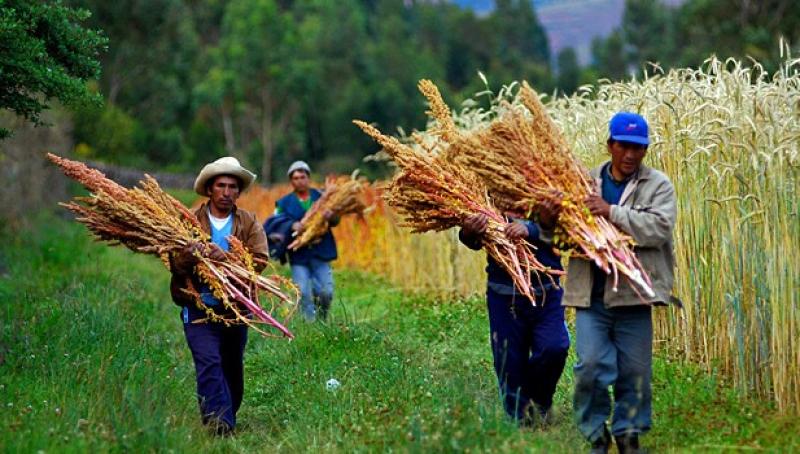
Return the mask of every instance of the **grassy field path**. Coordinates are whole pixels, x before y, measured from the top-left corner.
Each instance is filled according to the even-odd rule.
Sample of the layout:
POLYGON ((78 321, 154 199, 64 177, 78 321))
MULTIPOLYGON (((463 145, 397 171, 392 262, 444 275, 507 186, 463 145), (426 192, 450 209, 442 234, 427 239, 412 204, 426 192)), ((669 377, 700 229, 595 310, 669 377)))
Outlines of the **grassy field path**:
MULTIPOLYGON (((177 309, 168 298, 168 274, 155 259, 92 243, 82 227, 47 218, 40 229, 21 235, 0 234, 0 373, 0 450, 7 452, 165 452, 386 452, 492 451, 497 452, 580 452, 586 448, 571 422, 572 354, 556 395, 556 424, 545 430, 520 430, 504 417, 497 395, 488 342, 488 324, 482 299, 440 300, 400 292, 375 277, 355 272, 339 272, 331 323, 307 325, 298 317, 291 326, 298 338, 294 341, 265 340, 251 333, 246 359, 246 393, 237 436, 226 440, 208 437, 198 422, 191 358, 183 336, 177 309), (342 383, 335 392, 326 390, 325 382, 333 377, 342 383)), ((767 404, 742 400, 721 378, 702 373, 691 365, 658 356, 654 376, 654 429, 643 441, 654 452, 788 452, 800 450, 800 425, 796 418, 776 416, 767 404)))

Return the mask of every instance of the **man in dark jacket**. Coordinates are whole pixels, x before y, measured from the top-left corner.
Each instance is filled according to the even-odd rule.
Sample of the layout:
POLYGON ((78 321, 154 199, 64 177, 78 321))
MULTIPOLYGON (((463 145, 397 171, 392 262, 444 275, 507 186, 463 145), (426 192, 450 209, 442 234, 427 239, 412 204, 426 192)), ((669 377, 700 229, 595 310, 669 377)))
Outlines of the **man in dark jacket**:
MULTIPOLYGON (((301 293, 301 309, 306 321, 314 321, 318 314, 323 320, 327 318, 333 297, 334 285, 330 262, 337 258, 336 242, 329 229, 317 243, 308 245, 294 251, 287 251, 293 278, 301 293)), ((275 216, 287 216, 293 220, 291 227, 294 235, 301 234, 303 227, 301 221, 308 210, 322 195, 320 191, 310 187, 310 168, 304 161, 296 161, 290 167, 287 173, 294 191, 276 202, 275 216)), ((338 222, 329 211, 324 214, 332 226, 338 222)))
MULTIPOLYGON (((487 301, 494 366, 505 411, 522 426, 528 426, 539 420, 545 424, 552 420, 551 408, 556 386, 565 365, 569 344, 569 338, 564 319, 564 309, 561 305, 562 290, 546 276, 531 275, 532 291, 537 299, 536 306, 515 287, 511 277, 495 260, 489 256, 487 270, 488 278, 487 301)), ((536 257, 543 264, 557 270, 562 270, 559 258, 553 251, 551 246, 543 244, 539 239, 539 225, 533 222, 516 220, 507 224, 505 230, 507 237, 513 241, 523 238, 537 246, 536 257)), ((460 240, 468 247, 476 250, 481 248, 481 237, 486 232, 488 220, 482 213, 467 218, 459 234, 460 240)), ((539 212, 540 222, 552 228, 557 215, 558 204, 548 201, 539 212)))
POLYGON ((240 240, 254 256, 256 271, 260 273, 268 256, 266 235, 254 214, 237 208, 235 203, 240 193, 250 186, 257 176, 243 168, 235 158, 225 157, 205 166, 196 179, 194 189, 199 194, 210 198, 194 212, 203 229, 211 235, 213 244, 205 248, 198 244, 170 257, 172 275, 171 292, 173 300, 182 307, 181 315, 185 334, 195 364, 198 396, 203 423, 209 426, 217 435, 227 435, 235 428, 236 414, 241 404, 244 390, 243 367, 243 358, 247 337, 247 327, 243 325, 226 326, 221 322, 201 321, 207 317, 206 310, 183 290, 190 286, 199 289, 203 305, 211 308, 219 315, 231 315, 198 278, 194 272, 197 252, 213 259, 224 259, 223 251, 229 250, 228 237, 233 236, 240 240))

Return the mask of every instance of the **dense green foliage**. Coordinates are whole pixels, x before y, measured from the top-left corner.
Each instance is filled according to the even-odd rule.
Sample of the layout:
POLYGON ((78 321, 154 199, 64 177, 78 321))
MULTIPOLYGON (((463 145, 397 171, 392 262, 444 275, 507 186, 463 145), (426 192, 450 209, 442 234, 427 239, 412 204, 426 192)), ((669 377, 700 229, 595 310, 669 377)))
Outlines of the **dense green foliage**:
MULTIPOLYGON (((488 324, 482 299, 443 301, 402 293, 376 278, 352 272, 337 272, 337 293, 331 325, 306 325, 298 318, 293 324, 296 341, 267 340, 251 335, 246 358, 246 391, 238 437, 220 440, 207 436, 198 422, 191 357, 183 337, 177 308, 169 301, 168 275, 158 260, 91 242, 82 226, 55 219, 41 219, 42 227, 19 237, 0 232, 0 302, 0 404, 5 412, 0 424, 0 445, 8 452, 158 451, 197 452, 355 452, 412 451, 577 452, 586 448, 571 420, 572 355, 556 395, 557 416, 554 427, 544 430, 518 430, 504 415, 498 398, 488 342, 488 324), (326 391, 325 382, 335 376, 343 385, 335 392, 326 391)), ((654 429, 643 441, 659 452, 713 452, 742 449, 790 452, 799 448, 797 418, 776 416, 765 403, 741 402, 731 387, 716 374, 705 374, 693 366, 658 355, 654 373, 654 429)))
POLYGON ((734 57, 740 59, 751 57, 763 64, 769 72, 775 71, 782 60, 780 56, 779 41, 782 37, 790 44, 796 46, 800 45, 800 8, 795 0, 743 1, 739 0, 686 0, 678 7, 670 7, 660 0, 626 0, 622 26, 606 39, 595 40, 593 47, 594 64, 592 68, 602 77, 618 80, 626 76, 629 72, 652 71, 647 62, 657 63, 664 68, 697 67, 713 53, 720 58, 734 57))
MULTIPOLYGON (((37 124, 41 123, 39 114, 49 107, 47 101, 54 98, 67 105, 76 105, 80 102, 91 101, 98 102, 100 97, 87 91, 86 80, 99 77, 100 65, 97 59, 106 42, 105 38, 97 31, 83 26, 89 14, 87 10, 69 8, 59 1, 43 2, 24 0, 0 0, 0 109, 7 109, 37 124)), ((11 132, 0 127, 0 140, 11 132)))
POLYGON ((528 80, 541 92, 570 92, 603 76, 617 81, 640 71, 649 60, 667 67, 697 66, 713 52, 720 56, 754 56, 770 70, 776 66, 780 35, 795 44, 800 38, 800 9, 790 0, 743 2, 736 0, 687 0, 674 8, 659 0, 627 0, 622 24, 611 36, 594 42, 592 65, 581 69, 571 48, 551 56, 547 40, 530 0, 497 0, 489 12, 480 15, 449 2, 382 0, 119 0, 75 0, 28 2, 4 0, 0 4, 0 31, 3 35, 0 103, 34 119, 48 96, 70 103, 85 96, 86 79, 98 77, 98 57, 104 71, 89 87, 107 100, 104 106, 88 105, 76 110, 74 132, 78 156, 134 166, 192 172, 204 163, 223 154, 235 155, 261 175, 261 184, 281 179, 286 165, 294 159, 308 159, 320 173, 348 171, 357 166, 375 171, 360 159, 377 148, 349 122, 354 118, 369 119, 385 130, 425 126, 415 83, 422 77, 434 80, 452 104, 485 88, 477 72, 485 74, 493 91, 514 80, 528 80), (98 55, 105 40, 94 29, 108 37, 108 51, 98 55))
POLYGON ((74 4, 92 11, 91 25, 103 29, 109 37, 109 52, 103 56, 103 73, 98 86, 109 102, 103 109, 86 109, 76 116, 76 137, 82 155, 130 165, 158 165, 180 170, 196 170, 197 166, 224 153, 236 156, 260 171, 262 184, 280 176, 289 161, 300 158, 312 161, 321 172, 351 170, 375 146, 349 122, 354 118, 368 118, 390 131, 401 125, 425 126, 415 82, 424 77, 434 79, 452 100, 483 88, 477 70, 483 70, 495 86, 522 77, 545 89, 554 87, 547 41, 530 2, 501 0, 493 13, 482 17, 446 2, 379 0, 345 0, 334 2, 318 0, 234 0, 227 2, 208 0, 144 0, 132 1, 70 0, 74 4))

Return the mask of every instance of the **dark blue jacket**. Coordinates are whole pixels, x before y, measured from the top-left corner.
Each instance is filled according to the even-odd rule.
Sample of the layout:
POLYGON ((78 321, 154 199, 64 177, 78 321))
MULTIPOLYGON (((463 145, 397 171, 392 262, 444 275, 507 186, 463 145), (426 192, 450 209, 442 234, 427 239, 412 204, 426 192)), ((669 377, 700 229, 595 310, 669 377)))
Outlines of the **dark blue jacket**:
POLYGON ((265 222, 263 226, 268 239, 269 253, 271 259, 278 260, 283 264, 287 261, 287 248, 292 240, 292 225, 295 221, 290 216, 280 213, 269 217, 265 222), (275 239, 280 237, 280 240, 275 239))
MULTIPOLYGON (((542 264, 553 269, 559 270, 563 270, 560 258, 553 250, 552 245, 542 242, 539 237, 540 230, 537 224, 529 221, 521 221, 528 229, 528 236, 527 240, 536 247, 535 256, 542 264)), ((489 287, 495 290, 506 288, 519 292, 514 286, 512 278, 505 269, 500 266, 492 257, 487 255, 487 260, 488 264, 486 269, 489 287)), ((553 286, 551 281, 558 283, 558 276, 552 276, 552 280, 550 276, 544 275, 540 276, 534 272, 531 275, 531 282, 535 293, 539 294, 543 289, 546 290, 553 286)), ((460 230, 459 235, 460 241, 466 246, 473 250, 477 250, 481 248, 481 242, 465 237, 460 230)), ((500 293, 508 293, 501 290, 500 293)))
MULTIPOLYGON (((309 265, 311 258, 324 261, 331 261, 337 259, 337 250, 334 238, 330 230, 323 235, 320 242, 306 246, 295 251, 288 251, 289 260, 291 264, 309 265)), ((290 193, 277 201, 278 214, 282 214, 291 218, 293 222, 302 220, 306 212, 295 193, 290 193)), ((316 202, 322 195, 320 191, 313 188, 309 190, 312 203, 316 202)))

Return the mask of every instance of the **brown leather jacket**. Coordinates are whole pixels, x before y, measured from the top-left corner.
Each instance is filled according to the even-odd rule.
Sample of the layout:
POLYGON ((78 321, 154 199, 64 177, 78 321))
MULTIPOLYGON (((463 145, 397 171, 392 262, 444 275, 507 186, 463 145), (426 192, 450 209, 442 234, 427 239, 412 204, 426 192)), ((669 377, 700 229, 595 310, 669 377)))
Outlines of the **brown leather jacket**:
MULTIPOLYGON (((268 257, 268 249, 267 240, 264 230, 253 213, 234 207, 233 212, 233 235, 243 243, 254 257, 266 261, 268 257)), ((192 268, 180 258, 180 253, 170 256, 170 267, 172 274, 170 290, 173 301, 180 306, 185 306, 195 302, 181 290, 186 287, 186 280, 191 278, 195 288, 199 288, 200 284, 196 277, 189 274, 184 270, 192 268)), ((208 201, 196 209, 193 214, 197 217, 204 231, 211 233, 210 222, 208 215, 208 201)), ((256 271, 260 273, 265 265, 255 263, 256 271)))

